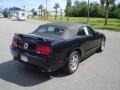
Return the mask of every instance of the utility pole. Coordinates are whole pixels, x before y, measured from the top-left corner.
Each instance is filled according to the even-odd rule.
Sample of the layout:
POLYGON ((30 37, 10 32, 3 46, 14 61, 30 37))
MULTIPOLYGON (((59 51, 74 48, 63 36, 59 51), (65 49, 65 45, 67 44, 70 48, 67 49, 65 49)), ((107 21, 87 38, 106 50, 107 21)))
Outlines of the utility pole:
POLYGON ((46 1, 46 20, 47 18, 47 0, 46 1))
POLYGON ((46 12, 47 10, 47 0, 46 1, 46 12))
POLYGON ((62 20, 62 15, 63 17, 62 12, 62 8, 61 10, 60 14, 61 12, 60 16, 60 20, 62 20))
POLYGON ((25 12, 25 6, 23 6, 24 10, 25 12))
POLYGON ((87 20, 87 24, 90 25, 89 18, 89 11, 90 5, 90 1, 88 0, 88 15, 87 20))

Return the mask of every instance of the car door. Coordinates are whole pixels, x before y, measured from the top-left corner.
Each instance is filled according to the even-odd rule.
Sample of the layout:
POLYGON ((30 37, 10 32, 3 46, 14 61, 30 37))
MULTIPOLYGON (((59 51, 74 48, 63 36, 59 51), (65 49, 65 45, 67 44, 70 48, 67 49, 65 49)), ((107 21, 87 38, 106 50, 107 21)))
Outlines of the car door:
POLYGON ((78 40, 77 38, 79 45, 79 46, 83 46, 81 47, 82 51, 82 58, 86 53, 87 47, 86 49, 87 41, 86 43, 87 39, 87 33, 89 32, 85 32, 87 31, 83 28, 85 27, 80 27, 77 34, 78 40))
POLYGON ((95 36, 94 35, 94 31, 91 27, 87 26, 84 27, 84 28, 86 32, 86 37, 85 50, 86 54, 88 54, 92 52, 97 48, 98 44, 98 42, 99 40, 97 39, 100 39, 95 36))
POLYGON ((82 44, 83 54, 86 55, 87 55, 94 51, 98 45, 98 42, 101 41, 97 39, 100 39, 96 36, 94 36, 94 30, 88 26, 82 26, 84 27, 80 27, 78 31, 77 36, 79 37, 78 42, 79 40, 79 44, 80 46, 82 42, 82 44))

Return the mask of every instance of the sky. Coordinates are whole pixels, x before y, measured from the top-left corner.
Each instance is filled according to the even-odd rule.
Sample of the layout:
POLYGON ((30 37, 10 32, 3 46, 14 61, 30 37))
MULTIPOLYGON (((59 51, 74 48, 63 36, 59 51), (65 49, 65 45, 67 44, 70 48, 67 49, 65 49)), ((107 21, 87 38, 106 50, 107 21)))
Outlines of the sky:
MULTIPOLYGON (((3 8, 1 9, 6 8, 7 8, 15 6, 18 7, 23 8, 24 5, 25 7, 25 9, 29 11, 33 8, 36 8, 34 9, 38 10, 38 7, 41 3, 44 7, 45 9, 46 7, 46 0, 0 0, 0 8, 3 8)), ((65 9, 66 4, 66 0, 48 0, 48 9, 49 11, 53 11, 55 9, 53 8, 55 3, 59 3, 61 9, 65 9)), ((98 2, 99 4, 100 0, 90 0, 90 2, 98 2)), ((116 3, 120 2, 120 0, 116 0, 116 3)), ((79 1, 88 1, 86 0, 78 0, 79 1)), ((77 0, 74 0, 72 0, 72 3, 75 3, 73 2, 77 0)))

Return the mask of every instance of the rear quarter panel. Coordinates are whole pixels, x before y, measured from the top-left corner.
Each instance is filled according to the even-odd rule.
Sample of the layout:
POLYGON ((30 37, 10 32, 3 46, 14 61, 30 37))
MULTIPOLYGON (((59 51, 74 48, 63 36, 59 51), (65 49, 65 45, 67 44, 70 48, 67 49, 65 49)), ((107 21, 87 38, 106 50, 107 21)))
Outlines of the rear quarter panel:
POLYGON ((81 45, 79 41, 76 37, 76 39, 65 40, 58 42, 60 41, 54 42, 55 43, 51 46, 53 46, 53 54, 52 54, 55 58, 56 59, 61 59, 65 61, 66 63, 67 61, 67 60, 71 52, 77 49, 79 49, 83 51, 82 47, 82 43, 81 45))

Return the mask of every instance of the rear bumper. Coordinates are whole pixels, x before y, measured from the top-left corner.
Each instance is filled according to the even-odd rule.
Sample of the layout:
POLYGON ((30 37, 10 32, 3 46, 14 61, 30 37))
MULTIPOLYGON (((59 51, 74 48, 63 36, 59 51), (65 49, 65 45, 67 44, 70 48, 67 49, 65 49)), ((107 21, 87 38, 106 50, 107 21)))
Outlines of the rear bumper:
MULTIPOLYGON (((57 60, 53 59, 53 57, 48 57, 50 58, 42 56, 33 54, 31 54, 20 49, 16 48, 12 46, 10 47, 11 51, 11 52, 14 57, 18 57, 21 58, 21 55, 25 55, 23 56, 27 57, 28 61, 24 63, 35 65, 38 66, 47 72, 52 72, 57 70, 62 67, 63 67, 63 64, 57 64, 57 60)), ((18 61, 23 62, 20 58, 18 61)))

